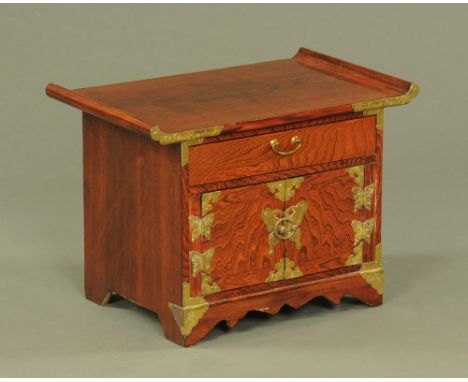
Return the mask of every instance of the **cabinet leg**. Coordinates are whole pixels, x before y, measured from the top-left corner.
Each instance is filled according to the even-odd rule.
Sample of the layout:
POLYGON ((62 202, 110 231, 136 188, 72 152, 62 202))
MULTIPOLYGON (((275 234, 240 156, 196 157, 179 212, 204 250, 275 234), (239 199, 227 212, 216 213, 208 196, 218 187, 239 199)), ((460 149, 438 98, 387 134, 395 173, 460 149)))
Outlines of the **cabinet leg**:
POLYGON ((186 341, 186 338, 182 335, 181 330, 169 309, 165 310, 158 314, 160 324, 166 338, 171 341, 177 344, 185 347, 189 346, 186 341))
POLYGON ((363 290, 355 290, 352 295, 357 299, 363 303, 369 306, 375 307, 383 304, 383 295, 378 293, 370 287, 363 290))
POLYGON ((99 305, 106 305, 111 298, 112 292, 107 286, 106 278, 106 270, 105 265, 102 259, 97 259, 91 255, 85 254, 85 297, 99 305))
POLYGON ((112 294, 112 292, 102 287, 97 286, 93 285, 92 287, 88 281, 86 284, 85 282, 85 294, 86 298, 94 302, 99 305, 104 305, 108 304, 112 294))

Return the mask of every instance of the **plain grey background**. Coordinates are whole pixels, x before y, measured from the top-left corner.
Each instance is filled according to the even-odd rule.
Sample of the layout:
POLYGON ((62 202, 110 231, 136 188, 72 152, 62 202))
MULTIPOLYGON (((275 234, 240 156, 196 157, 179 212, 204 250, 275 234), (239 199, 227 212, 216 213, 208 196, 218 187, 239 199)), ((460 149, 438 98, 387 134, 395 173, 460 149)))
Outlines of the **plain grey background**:
POLYGON ((468 5, 208 5, 0 5, 0 165, 0 376, 405 376, 468 376, 468 280, 467 180, 468 112, 466 90, 468 86, 468 5), (187 350, 165 340, 155 315, 123 300, 102 308, 86 300, 83 291, 83 245, 81 112, 46 97, 43 90, 49 81, 71 88, 126 81, 290 57, 302 46, 419 83, 422 92, 410 105, 386 110, 384 158, 383 243, 386 290, 384 306, 372 308, 347 300, 338 308, 322 301, 311 302, 299 310, 286 309, 276 316, 248 315, 232 332, 217 327, 205 340, 187 350))

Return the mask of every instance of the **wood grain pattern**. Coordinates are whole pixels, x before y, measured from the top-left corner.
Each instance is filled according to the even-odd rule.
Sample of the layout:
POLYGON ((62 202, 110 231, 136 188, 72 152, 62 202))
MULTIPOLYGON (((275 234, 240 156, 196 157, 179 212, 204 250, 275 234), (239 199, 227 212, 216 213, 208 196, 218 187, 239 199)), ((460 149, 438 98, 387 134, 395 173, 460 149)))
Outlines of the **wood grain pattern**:
POLYGON ((190 147, 190 185, 198 185, 223 180, 223 181, 282 170, 301 167, 347 159, 372 155, 375 150, 375 129, 372 118, 362 118, 308 128, 290 130, 283 132, 216 143, 198 145, 190 147), (299 136, 303 144, 298 151, 291 155, 285 156, 277 155, 272 149, 269 142, 273 139, 278 139, 281 143, 280 151, 290 150, 295 147, 290 143, 293 136, 299 136))
POLYGON ((366 157, 361 157, 326 163, 310 166, 280 171, 252 176, 200 185, 190 186, 190 192, 196 193, 200 193, 231 188, 275 181, 290 178, 308 175, 345 168, 373 163, 376 159, 374 155, 366 157))
MULTIPOLYGON (((212 229, 212 240, 190 241, 188 223, 188 214, 201 214, 200 195, 192 193, 189 187, 190 166, 180 167, 180 148, 176 146, 160 146, 143 137, 121 130, 99 119, 84 115, 86 250, 86 295, 99 304, 108 291, 113 291, 146 308, 158 313, 165 335, 174 342, 187 346, 197 343, 219 320, 226 319, 232 328, 252 305, 263 311, 265 300, 262 296, 280 288, 296 288, 298 284, 320 284, 324 278, 348 277, 357 267, 342 268, 345 257, 335 256, 339 251, 321 252, 328 261, 303 261, 281 242, 273 256, 268 255, 268 234, 259 214, 264 207, 285 209, 286 205, 274 198, 264 183, 222 190, 220 199, 213 205, 216 216, 212 229), (191 282, 191 296, 201 295, 201 278, 192 276, 188 252, 192 250, 202 251, 213 246, 217 250, 212 262, 212 278, 221 287, 222 292, 206 296, 211 308, 188 337, 183 337, 167 307, 168 302, 181 304, 181 285, 183 280, 191 282), (280 281, 268 284, 264 281, 284 254, 299 262, 306 276, 297 279, 280 281), (155 163, 164 163, 164 169, 172 167, 172 175, 160 173, 155 163), (165 203, 180 205, 179 210, 169 209, 165 203), (179 241, 169 242, 169 237, 180 237, 179 241), (159 237, 151 227, 159 227, 159 237), (166 194, 160 195, 162 186, 166 189, 166 194), (150 197, 156 194, 160 197, 150 201, 150 197), (179 223, 171 214, 180 216, 179 223), (247 296, 253 300, 245 305, 247 296), (150 208, 143 208, 143 200, 150 208), (224 307, 219 312, 217 305, 224 307)), ((309 199, 318 200, 317 195, 307 195, 307 190, 333 185, 326 194, 349 207, 354 202, 340 194, 339 189, 352 187, 344 184, 352 180, 344 169, 318 173, 306 178, 301 188, 309 199)), ((284 292, 291 305, 298 306, 314 296, 325 295, 337 304, 342 294, 332 288, 323 288, 314 287, 312 292, 284 292)), ((357 287, 351 286, 345 293, 354 288, 354 295, 367 303, 381 304, 381 297, 356 277, 357 287)), ((268 313, 273 314, 284 304, 282 294, 268 296, 268 313)), ((318 165, 322 172, 334 166, 360 162, 363 158, 318 165)), ((348 240, 331 236, 330 242, 337 248, 348 240)), ((332 202, 322 201, 324 211, 337 207, 332 202)), ((312 235, 304 231, 303 238, 307 242, 312 235)), ((345 232, 339 228, 338 236, 345 232)), ((297 193, 295 201, 302 194, 297 193)))
POLYGON ((257 284, 264 283, 270 272, 275 270, 275 264, 279 262, 284 252, 282 245, 278 245, 273 255, 269 255, 269 248, 268 231, 261 217, 262 211, 266 208, 276 209, 281 207, 281 202, 272 196, 265 184, 236 188, 222 191, 217 202, 213 204, 214 221, 212 225, 211 239, 202 238, 202 252, 215 247, 215 253, 211 262, 211 276, 223 291, 257 284))
POLYGON ((342 110, 336 111, 330 115, 322 111, 311 113, 304 113, 304 118, 299 118, 297 115, 293 117, 283 116, 266 120, 246 122, 242 124, 233 125, 229 129, 225 127, 222 134, 217 136, 204 138, 204 143, 210 143, 259 135, 284 131, 292 129, 303 128, 321 125, 358 118, 362 118, 362 113, 354 113, 349 107, 342 110))
POLYGON ((168 308, 168 302, 181 303, 182 265, 182 211, 180 151, 178 146, 160 146, 146 138, 116 127, 95 117, 85 114, 83 118, 85 236, 85 292, 87 298, 97 303, 101 303, 106 293, 112 291, 150 310, 157 312, 166 336, 173 341, 182 341, 181 334, 168 308))
POLYGON ((295 205, 304 199, 309 207, 301 225, 301 238, 302 248, 298 249, 295 244, 289 241, 285 243, 286 251, 286 256, 299 266, 303 274, 309 274, 337 268, 344 267, 347 260, 354 250, 354 231, 351 224, 353 220, 361 221, 363 216, 362 210, 355 212, 352 188, 356 186, 355 182, 349 175, 347 169, 326 172, 305 177, 300 188, 286 204, 290 206, 295 205))
POLYGON ((218 125, 224 126, 223 134, 233 131, 244 131, 292 122, 303 121, 326 116, 353 112, 351 104, 404 94, 412 84, 405 81, 302 48, 293 58, 187 74, 73 90, 69 90, 50 83, 46 90, 48 95, 82 110, 117 124, 149 135, 151 127, 157 125, 166 133, 173 133, 200 129, 218 125))
POLYGON ((153 125, 159 125, 162 130, 169 133, 197 129, 236 122, 260 120, 318 109, 351 104, 365 100, 371 100, 399 94, 393 88, 375 89, 328 75, 318 70, 312 70, 293 59, 282 59, 268 62, 153 79, 77 90, 76 93, 99 102, 104 102, 115 108, 123 110, 153 125), (294 102, 291 102, 290 96, 294 96, 294 102))
POLYGON ((293 58, 190 74, 74 90, 51 84, 45 89, 48 95, 83 110, 84 201, 85 213, 85 293, 87 298, 99 304, 106 303, 112 291, 158 314, 166 337, 179 345, 190 346, 198 342, 221 320, 232 329, 248 311, 255 310, 275 314, 286 304, 297 308, 320 295, 338 304, 343 295, 351 295, 371 306, 382 304, 382 296, 370 285, 372 274, 360 275, 361 264, 345 265, 353 251, 355 233, 351 222, 376 218, 370 241, 363 246, 363 260, 368 263, 376 259, 376 245, 381 242, 381 219, 383 132, 376 128, 377 116, 354 112, 351 104, 404 94, 411 87, 409 82, 302 48, 293 58), (284 210, 301 202, 307 202, 307 211, 301 224, 300 248, 290 240, 280 241, 270 254, 269 233, 261 215, 265 208, 284 210), (178 144, 165 146, 150 140, 150 131, 156 124, 165 133, 178 133, 220 125, 224 127, 221 135, 204 139, 202 143, 189 147, 189 162, 181 162, 182 147, 178 144), (352 189, 356 186, 347 169, 358 165, 365 166, 364 186, 375 183, 375 193, 369 207, 356 210, 352 189), (204 194, 220 190, 219 198, 212 205, 211 235, 202 234, 192 239, 194 217, 204 217, 201 201, 204 194), (203 277, 209 271, 196 271, 190 256, 214 249, 208 276, 220 289, 210 294, 203 286, 203 277), (285 201, 278 200, 266 183, 297 177, 304 178, 292 197, 285 201), (276 265, 286 259, 292 260, 302 273, 299 277, 266 282, 276 265), (291 156, 280 157, 271 150, 270 140, 279 139, 281 151, 290 150, 293 135, 302 139, 302 148, 291 156))

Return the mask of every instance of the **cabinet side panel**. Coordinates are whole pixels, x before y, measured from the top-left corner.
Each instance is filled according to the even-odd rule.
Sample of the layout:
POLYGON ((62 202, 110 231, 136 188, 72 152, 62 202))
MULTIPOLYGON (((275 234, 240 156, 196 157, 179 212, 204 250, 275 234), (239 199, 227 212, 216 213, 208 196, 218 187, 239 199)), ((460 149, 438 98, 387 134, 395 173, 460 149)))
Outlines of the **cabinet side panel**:
POLYGON ((180 302, 182 278, 182 206, 180 149, 178 145, 162 146, 145 137, 127 131, 95 117, 83 114, 84 177, 85 237, 85 287, 87 297, 96 302, 105 291, 115 292, 145 308, 157 312, 167 335, 173 325, 175 333, 180 333, 168 309, 168 302, 180 302))

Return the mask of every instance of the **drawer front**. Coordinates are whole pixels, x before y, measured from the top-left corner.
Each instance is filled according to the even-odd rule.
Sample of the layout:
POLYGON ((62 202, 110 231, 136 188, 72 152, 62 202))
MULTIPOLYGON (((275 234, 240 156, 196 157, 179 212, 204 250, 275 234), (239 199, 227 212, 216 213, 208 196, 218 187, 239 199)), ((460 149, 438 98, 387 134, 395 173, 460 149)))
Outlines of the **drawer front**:
POLYGON ((347 121, 256 136, 190 147, 190 174, 189 179, 190 185, 198 185, 267 173, 348 159, 373 155, 375 150, 375 117, 367 117, 347 121), (272 147, 272 141, 278 144, 272 147))

